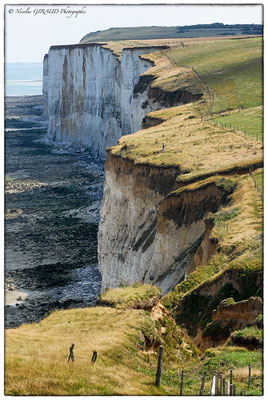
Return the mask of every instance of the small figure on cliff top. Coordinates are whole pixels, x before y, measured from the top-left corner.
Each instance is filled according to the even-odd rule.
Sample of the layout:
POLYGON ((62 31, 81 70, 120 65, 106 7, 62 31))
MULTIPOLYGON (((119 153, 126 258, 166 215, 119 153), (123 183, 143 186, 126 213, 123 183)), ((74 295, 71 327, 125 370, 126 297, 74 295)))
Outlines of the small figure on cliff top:
POLYGON ((162 151, 165 152, 165 144, 163 143, 162 147, 162 151))

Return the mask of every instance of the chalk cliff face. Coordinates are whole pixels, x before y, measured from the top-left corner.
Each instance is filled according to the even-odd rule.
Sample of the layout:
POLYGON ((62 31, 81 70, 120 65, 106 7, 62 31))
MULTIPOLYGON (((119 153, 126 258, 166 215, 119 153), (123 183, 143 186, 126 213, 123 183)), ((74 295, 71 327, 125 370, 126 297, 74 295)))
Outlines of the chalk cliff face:
POLYGON ((48 119, 48 109, 47 111, 48 103, 48 97, 47 99, 48 94, 47 89, 48 91, 48 81, 47 83, 48 77, 48 55, 47 53, 44 57, 43 64, 43 86, 42 91, 43 89, 43 95, 44 107, 43 114, 44 118, 48 119))
POLYGON ((164 294, 175 287, 193 265, 197 254, 200 262, 205 261, 212 246, 209 245, 208 232, 209 228, 204 220, 204 216, 208 211, 217 209, 224 197, 221 189, 212 184, 193 193, 186 191, 178 195, 169 192, 176 187, 176 178, 179 173, 179 169, 136 165, 119 157, 115 157, 108 152, 106 163, 106 177, 99 230, 99 266, 102 276, 102 289, 117 287, 120 283, 131 284, 137 281, 160 285, 164 294), (205 255, 201 255, 205 246, 207 250, 205 255))
POLYGON ((151 62, 139 57, 144 54, 161 49, 161 47, 152 47, 129 49, 123 49, 121 60, 112 52, 98 44, 92 44, 61 46, 52 46, 44 60, 44 80, 43 89, 45 105, 45 112, 48 116, 48 139, 63 143, 78 145, 92 150, 94 155, 104 159, 106 147, 116 144, 118 139, 125 134, 131 133, 141 128, 143 118, 148 112, 161 108, 158 103, 148 99, 148 90, 144 87, 140 91, 135 90, 141 75, 152 66, 151 62))

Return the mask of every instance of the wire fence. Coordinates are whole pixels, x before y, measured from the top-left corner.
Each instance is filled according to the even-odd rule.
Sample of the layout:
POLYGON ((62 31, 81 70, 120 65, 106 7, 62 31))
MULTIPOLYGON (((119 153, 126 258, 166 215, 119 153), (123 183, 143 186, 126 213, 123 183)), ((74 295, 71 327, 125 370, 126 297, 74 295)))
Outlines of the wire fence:
POLYGON ((192 69, 192 71, 197 81, 201 82, 201 85, 205 87, 206 91, 208 92, 211 100, 210 109, 210 114, 214 113, 213 112, 214 100, 214 94, 207 84, 199 74, 194 68, 193 66, 183 65, 178 63, 164 52, 160 52, 167 58, 168 58, 171 63, 175 66, 188 69, 192 69))
POLYGON ((254 185, 254 186, 256 190, 259 194, 262 200, 264 200, 263 196, 263 192, 259 185, 258 184, 254 176, 251 168, 249 168, 249 174, 252 179, 253 179, 254 185))
POLYGON ((211 101, 210 110, 210 114, 214 113, 213 112, 214 102, 214 94, 207 84, 199 74, 194 68, 193 66, 192 69, 192 70, 194 73, 199 79, 206 88, 210 95, 211 101))
MULTIPOLYGON (((262 390, 261 386, 255 389, 252 388, 253 381, 252 374, 252 367, 250 363, 248 366, 248 376, 245 376, 244 381, 238 380, 237 382, 235 370, 231 370, 224 374, 223 374, 216 370, 212 377, 206 371, 202 374, 199 375, 181 370, 180 372, 174 371, 164 371, 163 376, 163 381, 162 386, 170 384, 178 386, 178 394, 182 396, 185 395, 197 395, 224 396, 228 395, 232 396, 239 395, 251 395, 256 394, 261 395, 262 390)), ((155 385, 159 386, 161 385, 162 363, 162 359, 164 351, 164 346, 160 346, 159 351, 155 385)))
POLYGON ((225 123, 218 121, 217 120, 217 119, 210 118, 205 120, 210 123, 223 129, 228 129, 234 132, 239 133, 255 138, 256 140, 260 140, 257 134, 253 132, 247 131, 249 130, 244 130, 238 127, 231 124, 225 123))

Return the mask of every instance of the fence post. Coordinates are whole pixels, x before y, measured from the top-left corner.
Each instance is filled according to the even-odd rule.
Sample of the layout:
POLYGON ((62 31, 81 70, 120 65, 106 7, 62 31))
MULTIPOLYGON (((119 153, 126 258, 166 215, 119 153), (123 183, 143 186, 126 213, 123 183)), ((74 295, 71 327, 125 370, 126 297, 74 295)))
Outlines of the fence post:
POLYGON ((222 395, 225 396, 226 394, 226 382, 225 377, 223 377, 222 382, 222 395))
POLYGON ((223 395, 223 376, 221 373, 219 376, 219 395, 223 395))
POLYGON ((219 384, 219 377, 218 372, 216 372, 215 379, 215 396, 218 396, 219 392, 219 386, 218 388, 219 384))
POLYGON ((248 388, 250 388, 251 382, 251 364, 249 364, 249 368, 248 383, 248 388))
POLYGON ((75 344, 72 344, 70 348, 69 349, 69 354, 67 364, 71 359, 74 363, 74 354, 73 352, 75 344))
POLYGON ((233 386, 234 385, 230 384, 230 396, 234 395, 233 394, 233 386))
POLYGON ((204 387, 206 375, 206 372, 205 372, 202 377, 201 386, 200 390, 200 394, 198 395, 202 396, 204 391, 204 387))
POLYGON ((162 359, 164 348, 162 345, 159 348, 159 352, 158 361, 156 377, 156 386, 159 386, 161 381, 162 364, 162 359))
POLYGON ((228 381, 226 381, 226 395, 229 396, 230 394, 230 382, 228 381))
POLYGON ((182 369, 181 376, 181 383, 180 392, 180 396, 184 395, 183 394, 183 390, 184 376, 184 372, 182 369))
POLYGON ((215 374, 212 379, 210 391, 210 395, 212 396, 215 395, 215 377, 216 379, 215 374))
POLYGON ((234 371, 230 370, 230 385, 232 385, 233 381, 233 372, 234 371))
POLYGON ((236 393, 236 385, 232 385, 233 387, 233 394, 235 397, 236 393))

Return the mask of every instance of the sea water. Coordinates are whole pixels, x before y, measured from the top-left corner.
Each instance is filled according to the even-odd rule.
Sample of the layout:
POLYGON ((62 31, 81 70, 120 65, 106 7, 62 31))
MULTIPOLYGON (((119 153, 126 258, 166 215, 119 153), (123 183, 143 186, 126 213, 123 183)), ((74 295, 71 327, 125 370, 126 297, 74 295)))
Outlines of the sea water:
POLYGON ((39 95, 43 94, 42 93, 42 75, 43 65, 40 61, 40 63, 5 63, 5 95, 8 96, 39 95))

